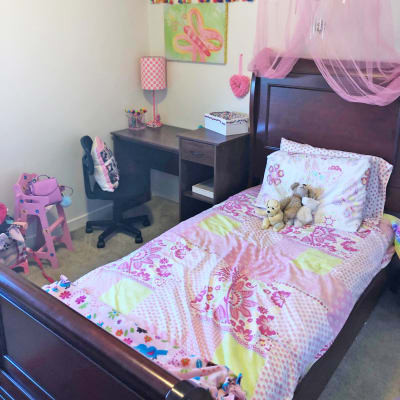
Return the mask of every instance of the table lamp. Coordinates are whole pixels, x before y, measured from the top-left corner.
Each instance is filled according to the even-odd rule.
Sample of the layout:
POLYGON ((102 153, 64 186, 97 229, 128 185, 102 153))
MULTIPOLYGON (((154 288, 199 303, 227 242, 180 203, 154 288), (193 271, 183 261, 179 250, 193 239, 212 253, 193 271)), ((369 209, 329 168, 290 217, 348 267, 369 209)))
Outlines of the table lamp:
POLYGON ((147 126, 157 128, 162 126, 159 115, 158 116, 156 112, 155 93, 156 90, 162 90, 167 88, 166 79, 166 61, 165 57, 159 56, 148 56, 140 58, 141 76, 141 86, 143 90, 151 90, 153 95, 153 120, 147 123, 147 126))

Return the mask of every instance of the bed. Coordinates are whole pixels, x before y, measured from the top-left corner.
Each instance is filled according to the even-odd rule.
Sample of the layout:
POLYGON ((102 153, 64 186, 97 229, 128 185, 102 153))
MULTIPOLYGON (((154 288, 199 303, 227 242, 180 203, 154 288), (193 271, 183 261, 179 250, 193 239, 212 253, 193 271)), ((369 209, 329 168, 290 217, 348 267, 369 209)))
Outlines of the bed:
MULTIPOLYGON (((143 352, 133 350, 120 340, 89 320, 88 315, 81 315, 11 271, 3 268, 0 280, 1 330, 1 395, 6 398, 82 398, 207 399, 209 394, 190 380, 181 380, 150 360, 143 352)), ((231 230, 237 218, 243 217, 243 224, 255 224, 256 218, 251 203, 264 172, 266 155, 279 148, 281 137, 317 146, 380 156, 395 166, 388 188, 386 210, 392 213, 399 212, 400 190, 400 174, 397 167, 398 140, 400 129, 398 100, 385 108, 345 102, 332 92, 311 62, 301 60, 291 75, 284 79, 274 80, 253 77, 250 110, 251 115, 252 153, 249 169, 249 189, 211 210, 179 225, 166 235, 190 236, 197 232, 190 228, 208 218, 208 233, 223 226, 225 231, 231 230), (217 215, 228 217, 222 224, 217 215)), ((389 237, 389 230, 383 235, 372 232, 376 237, 375 246, 381 248, 380 262, 373 267, 365 260, 368 273, 363 274, 364 287, 358 286, 359 292, 350 303, 353 308, 347 321, 338 319, 336 327, 338 335, 331 345, 329 333, 315 348, 321 350, 312 366, 307 359, 306 374, 294 383, 295 388, 294 399, 317 399, 332 374, 371 312, 385 285, 393 263, 382 269, 389 262, 391 253, 386 253, 383 236, 389 237)), ((346 246, 355 249, 364 242, 362 235, 339 239, 338 245, 342 250, 342 261, 347 259, 346 246)), ((279 288, 277 282, 272 291, 281 292, 279 297, 275 298, 277 311, 292 290, 284 282, 279 288)), ((123 261, 102 267, 110 273, 114 269, 125 265, 123 261)), ((268 320, 268 316, 262 309, 256 320, 268 320)), ((265 324, 264 328, 274 337, 275 327, 265 324)), ((300 247, 302 238, 286 238, 300 247)), ((142 331, 150 331, 149 326, 136 326, 142 331)), ((264 239, 253 236, 248 242, 264 239)), ((246 229, 242 235, 258 231, 246 229)), ((363 227, 360 232, 365 234, 369 227, 363 227)), ((194 305, 202 287, 193 299, 194 305)), ((213 243, 203 243, 206 249, 213 243)), ((191 237, 190 243, 195 242, 197 237, 191 237)), ((185 252, 183 243, 180 256, 185 252)))

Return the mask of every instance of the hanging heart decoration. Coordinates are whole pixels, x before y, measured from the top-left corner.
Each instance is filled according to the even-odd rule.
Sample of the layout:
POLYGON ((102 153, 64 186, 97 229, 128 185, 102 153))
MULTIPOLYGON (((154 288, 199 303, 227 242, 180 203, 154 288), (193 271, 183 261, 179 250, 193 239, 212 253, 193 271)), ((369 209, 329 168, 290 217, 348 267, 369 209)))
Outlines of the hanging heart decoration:
POLYGON ((245 96, 246 96, 249 91, 250 85, 250 79, 246 76, 242 74, 243 65, 243 54, 240 54, 239 63, 239 74, 235 75, 233 75, 230 79, 230 85, 233 92, 236 97, 241 98, 245 96))

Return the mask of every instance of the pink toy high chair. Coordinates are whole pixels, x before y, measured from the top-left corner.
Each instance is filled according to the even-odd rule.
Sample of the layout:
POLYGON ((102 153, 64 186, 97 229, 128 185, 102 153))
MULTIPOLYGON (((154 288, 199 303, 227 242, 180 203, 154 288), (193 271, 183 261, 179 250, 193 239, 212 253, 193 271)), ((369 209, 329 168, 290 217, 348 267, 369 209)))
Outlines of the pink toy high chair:
POLYGON ((43 236, 45 240, 44 245, 36 251, 29 250, 27 251, 33 253, 40 259, 47 259, 53 268, 59 267, 58 261, 55 250, 54 243, 64 243, 68 250, 73 250, 73 246, 63 207, 58 203, 55 204, 58 214, 58 218, 50 226, 47 217, 46 208, 49 204, 49 198, 46 196, 38 196, 29 194, 28 186, 31 181, 39 176, 36 174, 32 174, 22 173, 14 187, 15 199, 14 220, 20 222, 28 222, 28 216, 34 216, 39 219, 43 236), (62 236, 53 236, 52 233, 58 226, 61 226, 62 236))

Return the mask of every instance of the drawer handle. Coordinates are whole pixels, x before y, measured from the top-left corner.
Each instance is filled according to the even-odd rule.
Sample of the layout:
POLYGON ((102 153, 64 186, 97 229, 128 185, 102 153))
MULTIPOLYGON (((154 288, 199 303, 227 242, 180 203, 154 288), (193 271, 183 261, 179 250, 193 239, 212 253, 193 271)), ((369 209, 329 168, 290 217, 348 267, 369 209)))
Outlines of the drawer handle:
POLYGON ((190 153, 192 156, 197 157, 202 157, 203 155, 203 153, 201 152, 199 152, 191 150, 190 153))

